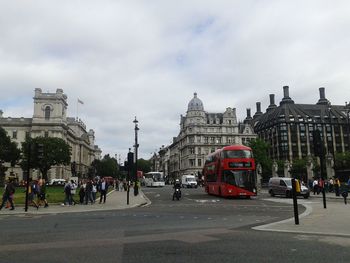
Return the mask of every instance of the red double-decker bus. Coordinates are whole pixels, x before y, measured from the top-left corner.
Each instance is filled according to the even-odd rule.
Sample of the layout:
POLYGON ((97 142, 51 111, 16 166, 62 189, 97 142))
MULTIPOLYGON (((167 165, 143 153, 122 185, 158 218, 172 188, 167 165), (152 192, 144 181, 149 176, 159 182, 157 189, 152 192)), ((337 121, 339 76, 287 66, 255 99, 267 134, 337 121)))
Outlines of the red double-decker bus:
POLYGON ((241 145, 233 145, 231 146, 227 146, 214 152, 207 157, 203 170, 205 187, 205 191, 210 194, 226 197, 233 196, 231 197, 244 196, 248 198, 256 195, 256 175, 255 171, 256 167, 251 148, 241 145))

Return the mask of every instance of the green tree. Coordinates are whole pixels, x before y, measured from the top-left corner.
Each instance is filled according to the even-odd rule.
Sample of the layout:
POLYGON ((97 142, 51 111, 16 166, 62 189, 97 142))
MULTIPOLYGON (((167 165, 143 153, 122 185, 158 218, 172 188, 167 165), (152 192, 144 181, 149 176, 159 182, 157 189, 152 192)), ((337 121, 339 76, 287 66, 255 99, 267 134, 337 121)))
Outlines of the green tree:
POLYGON ((11 167, 13 167, 16 165, 20 158, 20 151, 17 146, 17 143, 11 141, 10 137, 7 134, 5 130, 1 127, 0 128, 0 185, 4 185, 5 173, 7 169, 8 168, 4 166, 5 161, 6 162, 10 163, 11 167))
POLYGON ((251 147, 252 148, 256 164, 260 163, 260 164, 262 168, 262 179, 266 181, 272 174, 272 161, 270 157, 269 159, 268 152, 269 148, 270 148, 269 144, 262 140, 258 138, 259 139, 254 140, 249 143, 249 147, 251 147))
POLYGON ((37 137, 35 138, 27 138, 25 142, 22 143, 23 160, 21 165, 24 169, 28 168, 28 157, 30 157, 29 168, 37 169, 42 173, 43 178, 47 180, 47 174, 52 166, 61 165, 69 165, 71 158, 71 151, 70 147, 64 140, 60 138, 48 137, 37 137), (43 153, 41 157, 38 152, 38 145, 42 145, 43 153))
POLYGON ((117 178, 119 174, 119 167, 116 159, 109 156, 109 154, 108 154, 104 156, 102 160, 94 160, 92 164, 92 168, 93 166, 95 170, 97 175, 101 177, 112 176, 110 177, 117 178))
POLYGON ((335 159, 335 168, 338 170, 345 170, 350 169, 350 153, 348 150, 347 152, 339 153, 336 154, 335 159))
POLYGON ((305 159, 294 159, 293 162, 291 170, 291 176, 294 178, 299 179, 305 181, 306 181, 307 175, 307 160, 305 159))
POLYGON ((138 170, 140 171, 144 171, 142 172, 146 173, 151 171, 151 162, 149 160, 145 160, 141 158, 142 159, 138 159, 138 164, 137 162, 138 170))

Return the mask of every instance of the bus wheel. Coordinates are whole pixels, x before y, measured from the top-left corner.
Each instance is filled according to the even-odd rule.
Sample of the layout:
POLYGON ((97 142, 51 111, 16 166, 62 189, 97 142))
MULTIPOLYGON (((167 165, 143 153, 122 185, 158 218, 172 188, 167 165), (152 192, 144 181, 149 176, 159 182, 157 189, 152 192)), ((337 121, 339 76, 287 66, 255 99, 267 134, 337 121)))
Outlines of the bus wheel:
POLYGON ((221 187, 219 187, 218 195, 221 196, 222 196, 221 191, 221 187))

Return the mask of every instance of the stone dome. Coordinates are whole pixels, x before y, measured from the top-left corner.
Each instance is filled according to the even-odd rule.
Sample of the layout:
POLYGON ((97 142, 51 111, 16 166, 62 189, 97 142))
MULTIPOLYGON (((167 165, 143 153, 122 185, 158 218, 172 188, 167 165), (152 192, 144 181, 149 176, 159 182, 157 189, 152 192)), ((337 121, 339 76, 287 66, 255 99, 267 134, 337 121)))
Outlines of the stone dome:
POLYGON ((204 109, 202 101, 197 97, 197 93, 194 93, 194 98, 192 98, 188 105, 188 110, 186 111, 204 111, 204 109))

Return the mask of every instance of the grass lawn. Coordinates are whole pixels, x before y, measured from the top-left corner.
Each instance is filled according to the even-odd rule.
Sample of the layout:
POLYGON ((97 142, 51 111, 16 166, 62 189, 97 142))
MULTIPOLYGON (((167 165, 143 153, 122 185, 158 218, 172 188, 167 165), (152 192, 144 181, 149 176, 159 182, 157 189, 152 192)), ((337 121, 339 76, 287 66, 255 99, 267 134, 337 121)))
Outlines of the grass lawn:
MULTIPOLYGON (((47 186, 46 189, 46 198, 49 204, 59 203, 63 203, 64 199, 65 199, 64 188, 63 186, 47 186)), ((15 205, 24 205, 25 201, 25 192, 26 188, 24 187, 16 187, 16 191, 14 195, 14 201, 15 205)), ((79 194, 79 188, 76 188, 76 193, 74 197, 75 201, 79 202, 79 197, 78 192, 79 194)), ((1 187, 0 192, 1 198, 3 193, 4 189, 5 188, 1 187)), ((100 195, 98 192, 96 197, 97 199, 100 195)), ((110 186, 109 191, 113 190, 110 186)))

